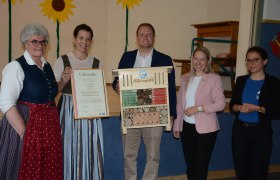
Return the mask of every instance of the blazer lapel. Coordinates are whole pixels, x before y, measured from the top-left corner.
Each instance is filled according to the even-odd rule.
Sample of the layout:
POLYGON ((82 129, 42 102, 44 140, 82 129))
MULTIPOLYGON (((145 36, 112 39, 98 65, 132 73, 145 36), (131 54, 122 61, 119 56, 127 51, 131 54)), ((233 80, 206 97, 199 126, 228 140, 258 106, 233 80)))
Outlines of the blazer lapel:
POLYGON ((154 48, 153 51, 152 58, 151 67, 155 67, 159 66, 158 64, 158 60, 157 57, 158 59, 157 52, 154 48))
POLYGON ((190 79, 191 76, 189 74, 186 78, 185 76, 185 88, 183 88, 182 93, 182 106, 184 107, 186 103, 186 94, 190 79))
POLYGON ((205 73, 201 78, 201 79, 197 88, 195 95, 195 102, 197 105, 198 98, 200 93, 203 89, 203 88, 206 83, 205 83, 207 80, 207 76, 205 73))

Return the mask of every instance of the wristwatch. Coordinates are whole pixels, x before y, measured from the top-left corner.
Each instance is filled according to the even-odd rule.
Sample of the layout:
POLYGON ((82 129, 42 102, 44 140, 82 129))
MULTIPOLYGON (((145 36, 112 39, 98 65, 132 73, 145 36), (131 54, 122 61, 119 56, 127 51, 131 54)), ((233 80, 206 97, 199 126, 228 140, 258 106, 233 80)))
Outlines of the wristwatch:
POLYGON ((203 109, 201 105, 199 105, 197 109, 199 111, 197 112, 202 112, 203 109))

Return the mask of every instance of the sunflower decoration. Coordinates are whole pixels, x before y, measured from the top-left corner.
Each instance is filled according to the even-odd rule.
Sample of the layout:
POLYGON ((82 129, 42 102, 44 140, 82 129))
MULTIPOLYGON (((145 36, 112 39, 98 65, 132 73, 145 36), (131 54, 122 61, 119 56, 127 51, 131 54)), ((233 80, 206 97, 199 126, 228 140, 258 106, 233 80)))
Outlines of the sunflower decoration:
MULTIPOLYGON (((7 0, 9 3, 13 3, 11 4, 15 5, 16 0, 7 0)), ((4 3, 7 1, 5 0, 3 0, 1 1, 4 3)), ((18 0, 21 1, 22 3, 22 0, 18 0)))
MULTIPOLYGON (((9 24, 9 46, 8 55, 9 57, 8 62, 10 62, 12 57, 12 34, 11 36, 12 28, 12 24, 11 20, 12 20, 11 16, 12 10, 12 4, 15 5, 16 0, 7 0, 8 1, 8 8, 9 16, 8 20, 9 24)), ((3 0, 2 1, 3 4, 4 2, 5 4, 6 0, 3 0)), ((18 0, 21 1, 22 3, 22 0, 18 0)))
POLYGON ((139 2, 142 2, 142 0, 117 0, 117 4, 120 4, 122 1, 122 7, 125 8, 127 7, 129 10, 129 8, 133 8, 135 3, 137 5, 139 6, 139 2))
POLYGON ((76 6, 72 4, 73 0, 45 0, 44 2, 39 5, 43 7, 44 8, 40 11, 44 13, 44 16, 48 16, 48 19, 52 18, 57 24, 57 31, 56 29, 58 42, 57 45, 57 57, 59 57, 59 26, 61 22, 66 22, 64 21, 68 20, 68 15, 73 15, 73 13, 71 9, 76 7, 76 6))
POLYGON ((143 1, 141 0, 117 0, 117 4, 118 4, 122 3, 122 7, 125 8, 126 8, 126 39, 125 52, 127 51, 128 43, 128 21, 129 9, 134 7, 135 4, 139 6, 139 3, 143 1))

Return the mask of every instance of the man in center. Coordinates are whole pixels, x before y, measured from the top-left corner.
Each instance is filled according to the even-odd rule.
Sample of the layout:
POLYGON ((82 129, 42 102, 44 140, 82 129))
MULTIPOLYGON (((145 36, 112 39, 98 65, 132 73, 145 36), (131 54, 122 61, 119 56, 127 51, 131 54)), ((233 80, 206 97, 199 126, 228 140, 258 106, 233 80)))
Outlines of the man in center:
MULTIPOLYGON (((137 180, 137 163, 138 151, 142 138, 146 149, 147 160, 142 180, 156 180, 158 176, 158 172, 160 157, 160 149, 161 139, 163 128, 161 125, 160 127, 156 127, 134 128, 127 129, 127 134, 123 135, 124 160, 124 164, 125 180, 137 180)), ((155 36, 155 32, 154 28, 151 24, 147 23, 143 23, 138 26, 136 33, 136 37, 138 49, 124 53, 119 63, 118 69, 152 67, 173 66, 172 60, 170 56, 164 54, 154 49, 155 36)), ((172 122, 174 117, 176 118, 176 98, 175 75, 174 66, 172 72, 168 74, 169 88, 169 104, 171 120, 172 122)), ((119 89, 118 78, 114 78, 113 87, 119 95, 119 89)))

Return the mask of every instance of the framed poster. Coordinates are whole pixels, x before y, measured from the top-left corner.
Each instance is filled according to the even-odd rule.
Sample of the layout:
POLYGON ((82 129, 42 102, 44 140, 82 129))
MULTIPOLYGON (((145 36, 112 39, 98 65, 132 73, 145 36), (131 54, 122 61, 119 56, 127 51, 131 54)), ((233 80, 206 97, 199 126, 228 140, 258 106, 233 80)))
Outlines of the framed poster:
POLYGON ((71 79, 72 91, 74 107, 74 115, 75 119, 85 119, 83 118, 90 119, 104 117, 109 117, 108 101, 107 97, 106 86, 104 78, 104 71, 97 69, 91 69, 77 70, 73 69, 71 75, 71 79))
POLYGON ((127 134, 127 129, 131 128, 135 128, 154 127, 161 126, 165 127, 165 130, 170 131, 171 129, 170 118, 169 101, 168 78, 168 73, 172 71, 172 66, 167 66, 165 67, 135 68, 127 69, 121 69, 113 70, 113 73, 118 75, 119 79, 120 94, 122 129, 123 134, 127 134))

